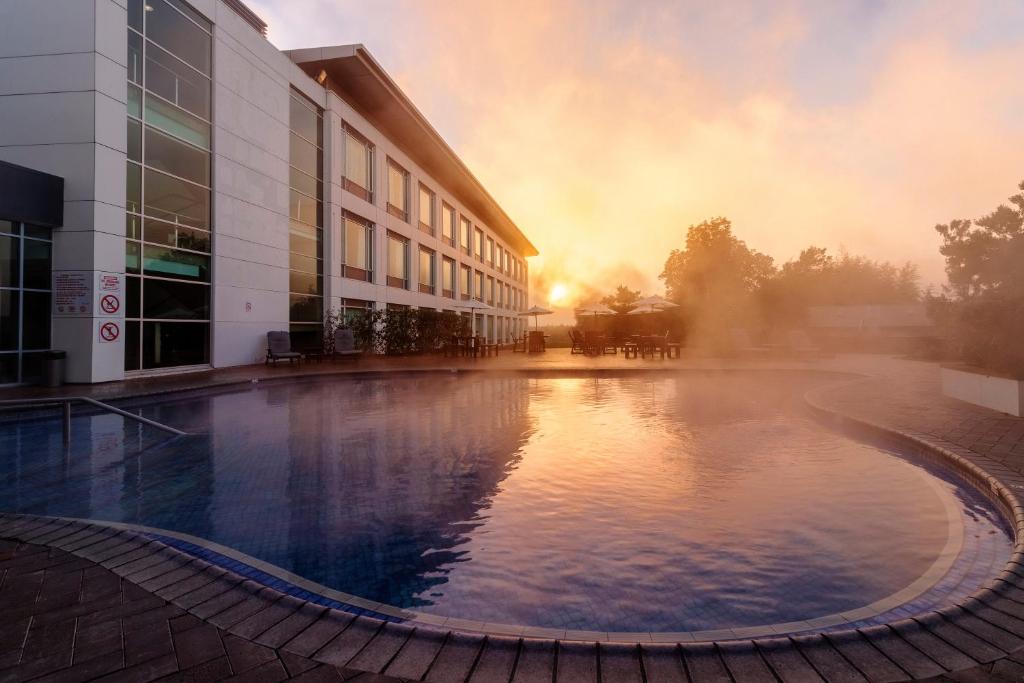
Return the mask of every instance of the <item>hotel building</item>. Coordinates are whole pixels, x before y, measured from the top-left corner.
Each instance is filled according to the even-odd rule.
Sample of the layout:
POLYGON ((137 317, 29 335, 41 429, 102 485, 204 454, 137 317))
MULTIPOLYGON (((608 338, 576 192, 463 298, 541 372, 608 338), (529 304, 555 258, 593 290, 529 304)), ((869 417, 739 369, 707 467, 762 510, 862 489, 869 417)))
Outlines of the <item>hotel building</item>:
POLYGON ((298 344, 316 341, 328 309, 356 316, 369 309, 419 307, 464 312, 465 299, 480 299, 492 306, 473 320, 477 332, 501 341, 523 330, 528 296, 528 257, 537 254, 534 246, 362 45, 279 51, 265 39, 266 25, 239 0, 3 0, 0 4, 0 278, 0 385, 33 380, 46 349, 66 350, 68 382, 103 382, 146 373, 262 362, 268 331, 288 329, 298 344))

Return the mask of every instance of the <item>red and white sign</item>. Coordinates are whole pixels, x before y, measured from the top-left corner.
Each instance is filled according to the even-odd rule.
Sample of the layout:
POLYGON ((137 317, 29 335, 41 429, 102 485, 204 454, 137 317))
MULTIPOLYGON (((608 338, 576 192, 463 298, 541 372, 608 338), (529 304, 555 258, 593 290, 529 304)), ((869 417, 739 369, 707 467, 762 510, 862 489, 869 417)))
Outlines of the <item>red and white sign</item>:
POLYGON ((102 312, 109 315, 116 314, 120 309, 120 302, 119 295, 115 294, 106 294, 101 297, 100 302, 100 308, 102 312))
POLYGON ((100 324, 99 328, 98 341, 101 343, 108 343, 117 341, 120 336, 120 327, 118 323, 113 321, 108 321, 100 324))

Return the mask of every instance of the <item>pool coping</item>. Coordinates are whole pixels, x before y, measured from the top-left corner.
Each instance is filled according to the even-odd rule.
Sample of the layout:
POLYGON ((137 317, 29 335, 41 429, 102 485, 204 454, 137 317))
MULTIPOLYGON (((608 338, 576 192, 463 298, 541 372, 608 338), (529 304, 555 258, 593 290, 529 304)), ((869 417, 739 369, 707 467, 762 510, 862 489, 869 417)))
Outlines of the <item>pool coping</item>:
MULTIPOLYGON (((680 647, 710 645, 722 652, 771 647, 803 647, 829 647, 850 637, 867 639, 899 665, 900 653, 880 645, 895 632, 910 642, 919 634, 967 655, 971 662, 986 663, 1007 656, 1009 649, 996 650, 976 615, 996 611, 1003 630, 1024 642, 1024 511, 1015 492, 974 462, 922 433, 896 429, 825 407, 820 394, 871 378, 862 375, 849 382, 828 384, 805 392, 804 402, 817 418, 870 437, 894 442, 918 456, 947 467, 995 502, 1014 531, 1014 549, 1003 571, 960 602, 882 625, 779 638, 780 634, 751 634, 740 628, 702 640, 672 639, 676 634, 661 634, 664 640, 648 640, 649 634, 592 633, 587 642, 627 643, 644 649, 668 644, 680 647), (951 638, 949 629, 989 645, 981 649, 951 638)), ((386 621, 364 614, 346 613, 291 596, 172 547, 132 529, 57 518, 0 513, 0 537, 56 547, 96 562, 192 612, 189 596, 197 591, 178 593, 183 585, 201 576, 223 584, 225 592, 238 592, 241 600, 258 601, 264 610, 270 605, 288 605, 295 612, 312 605, 330 615, 320 618, 334 621, 339 634, 354 621, 378 633, 386 621)), ((476 631, 468 625, 450 619, 441 625, 388 624, 392 629, 409 629, 409 638, 448 638, 451 634, 476 631)), ((551 636, 550 629, 513 628, 512 634, 499 631, 473 634, 485 638, 511 637, 553 643, 566 639, 551 636)), ((791 371, 849 375, 854 373, 808 368, 767 368, 775 373, 791 371)), ((605 368, 600 374, 617 375, 661 371, 657 370, 619 371, 605 368)), ((583 368, 551 372, 563 375, 595 374, 583 368)), ((368 372, 344 372, 337 375, 394 374, 388 371, 375 370, 368 372)), ((713 368, 680 369, 680 372, 722 372, 713 368)), ((310 377, 330 377, 336 373, 308 373, 310 377)), ((551 374, 540 370, 511 371, 532 374, 551 374)), ((948 665, 939 662, 946 671, 963 667, 948 665)), ((488 372, 460 368, 457 372, 488 372)), ((188 387, 181 391, 192 391, 203 387, 188 387)), ((224 382, 223 386, 248 382, 224 382)), ((411 372, 439 372, 432 369, 411 372)), ((408 374, 408 369, 393 372, 408 374)), ((289 382, 298 376, 283 378, 289 382)))

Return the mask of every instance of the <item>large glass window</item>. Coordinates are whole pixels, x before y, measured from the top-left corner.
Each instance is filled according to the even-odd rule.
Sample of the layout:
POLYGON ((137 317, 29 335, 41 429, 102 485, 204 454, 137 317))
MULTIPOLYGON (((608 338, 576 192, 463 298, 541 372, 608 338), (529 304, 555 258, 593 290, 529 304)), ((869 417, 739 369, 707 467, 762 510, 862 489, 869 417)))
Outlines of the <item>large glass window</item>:
POLYGON ((409 256, 408 252, 409 240, 396 233, 388 232, 387 239, 387 284, 393 287, 408 288, 409 282, 409 256))
POLYGON ((456 219, 454 209, 446 203, 442 202, 441 217, 441 222, 442 240, 450 246, 455 246, 456 219))
POLYGON ((486 240, 485 255, 488 266, 494 267, 495 255, 494 251, 495 243, 491 237, 487 237, 486 240))
POLYGON ((293 346, 299 348, 319 346, 322 334, 323 294, 323 117, 321 108, 293 88, 291 92, 290 107, 290 249, 289 283, 290 299, 289 320, 293 346))
POLYGON ((478 228, 474 232, 474 254, 478 261, 484 261, 484 232, 478 228))
POLYGON ((372 240, 372 227, 370 223, 346 211, 343 218, 344 237, 343 254, 343 276, 364 281, 372 281, 372 265, 373 261, 372 240))
POLYGON ((469 300, 472 295, 472 271, 469 266, 460 264, 460 299, 465 300, 469 300))
POLYGON ((343 122, 345 166, 344 173, 344 183, 345 189, 368 201, 372 202, 373 182, 373 146, 364 137, 343 122))
POLYGON ((433 235, 435 230, 434 222, 435 220, 434 216, 435 194, 421 184, 419 190, 419 225, 420 229, 429 234, 433 235))
POLYGON ((474 298, 483 301, 485 296, 485 277, 483 272, 479 271, 475 271, 474 280, 474 298))
POLYGON ((50 288, 52 246, 48 229, 0 220, 0 384, 20 383, 37 379, 41 368, 41 351, 50 348, 51 293, 50 288))
POLYGON ((435 268, 436 254, 434 251, 421 246, 419 250, 419 271, 418 275, 419 289, 420 293, 435 294, 435 268))
POLYGON ((470 220, 465 217, 460 216, 460 247, 465 254, 470 255, 472 250, 473 230, 470 220))
POLYGON ((408 207, 409 199, 409 176, 406 170, 392 160, 388 158, 388 211, 393 215, 407 221, 409 217, 408 207))
POLYGON ((211 204, 210 112, 212 91, 210 79, 212 54, 211 23, 181 0, 133 0, 129 4, 128 53, 128 162, 125 267, 126 272, 125 367, 126 371, 209 363, 211 204))
POLYGON ((456 264, 454 260, 444 256, 442 263, 442 296, 449 298, 455 298, 456 276, 456 264))

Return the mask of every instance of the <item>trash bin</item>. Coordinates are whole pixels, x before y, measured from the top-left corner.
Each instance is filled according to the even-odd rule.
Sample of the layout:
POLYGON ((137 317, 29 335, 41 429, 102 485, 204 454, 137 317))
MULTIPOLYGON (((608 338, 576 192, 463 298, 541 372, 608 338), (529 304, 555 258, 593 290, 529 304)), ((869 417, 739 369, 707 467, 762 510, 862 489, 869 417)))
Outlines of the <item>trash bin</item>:
POLYGON ((49 350, 44 355, 44 366, 43 377, 45 386, 52 387, 60 387, 63 383, 66 352, 61 350, 49 350))

